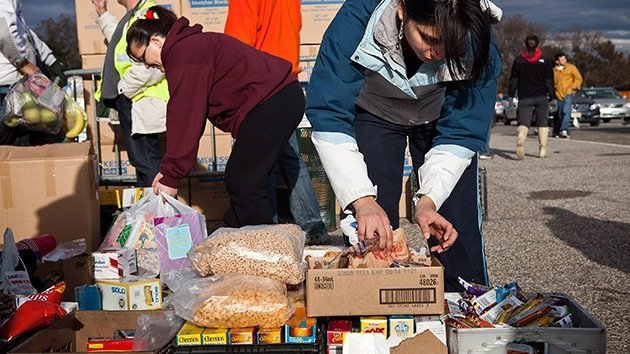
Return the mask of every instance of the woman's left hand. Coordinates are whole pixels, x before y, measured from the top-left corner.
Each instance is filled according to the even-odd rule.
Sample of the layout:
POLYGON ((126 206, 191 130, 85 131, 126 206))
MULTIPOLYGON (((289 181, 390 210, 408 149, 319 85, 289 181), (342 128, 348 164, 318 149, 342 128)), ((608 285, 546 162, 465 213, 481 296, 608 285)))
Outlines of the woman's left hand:
POLYGON ((431 251, 441 253, 448 250, 454 243, 459 235, 450 222, 438 213, 437 213, 435 205, 431 199, 425 196, 422 196, 416 206, 415 219, 421 230, 423 236, 427 239, 432 235, 437 239, 439 245, 431 247, 431 251))
POLYGON ((155 177, 152 183, 153 192, 157 195, 161 192, 162 192, 172 197, 176 197, 177 195, 178 189, 174 188, 161 184, 160 181, 163 176, 160 172, 155 177))

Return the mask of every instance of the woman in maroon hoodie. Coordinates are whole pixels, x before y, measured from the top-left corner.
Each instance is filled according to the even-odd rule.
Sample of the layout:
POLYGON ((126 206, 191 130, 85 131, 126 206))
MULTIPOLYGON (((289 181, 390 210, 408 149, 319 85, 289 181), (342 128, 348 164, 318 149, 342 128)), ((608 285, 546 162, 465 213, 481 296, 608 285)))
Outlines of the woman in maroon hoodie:
POLYGON ((291 65, 288 61, 269 55, 221 33, 203 32, 200 24, 190 26, 187 18, 177 19, 173 13, 159 5, 148 9, 144 16, 133 23, 127 34, 127 53, 135 59, 165 72, 170 96, 167 108, 167 150, 161 162, 160 172, 153 181, 153 190, 157 193, 161 191, 173 196, 177 194, 178 182, 190 172, 196 162, 198 146, 207 120, 236 139, 225 170, 225 182, 231 205, 224 215, 225 225, 232 227, 272 223, 272 213, 267 196, 267 182, 268 176, 282 149, 302 118, 304 110, 304 96, 299 84, 291 73, 291 65))

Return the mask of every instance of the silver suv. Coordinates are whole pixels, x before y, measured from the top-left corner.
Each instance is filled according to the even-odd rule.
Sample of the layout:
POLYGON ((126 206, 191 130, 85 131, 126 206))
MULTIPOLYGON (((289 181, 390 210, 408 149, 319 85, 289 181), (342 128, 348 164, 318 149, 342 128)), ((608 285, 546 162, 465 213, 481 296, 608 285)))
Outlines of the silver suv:
POLYGON ((615 89, 611 87, 591 87, 582 89, 585 96, 593 99, 600 108, 600 115, 603 122, 608 122, 612 119, 622 119, 626 122, 630 122, 630 104, 627 99, 619 95, 619 92, 615 89))

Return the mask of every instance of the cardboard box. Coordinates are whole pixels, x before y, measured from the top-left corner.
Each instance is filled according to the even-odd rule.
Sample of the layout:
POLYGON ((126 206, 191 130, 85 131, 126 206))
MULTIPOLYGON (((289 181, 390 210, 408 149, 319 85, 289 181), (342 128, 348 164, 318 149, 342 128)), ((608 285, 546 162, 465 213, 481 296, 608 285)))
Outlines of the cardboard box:
POLYGON ((101 290, 102 302, 102 309, 115 311, 138 310, 156 310, 162 308, 162 297, 161 284, 159 279, 139 279, 135 277, 128 277, 119 281, 113 280, 99 280, 95 282, 101 290))
POLYGON ((121 248, 117 249, 111 248, 106 248, 92 253, 94 268, 94 278, 99 280, 116 279, 120 279, 135 273, 137 270, 136 251, 132 248, 121 248))
POLYGON ((343 5, 343 0, 301 0, 302 24, 302 28, 300 34, 302 44, 317 44, 321 43, 323 35, 339 9, 343 5))
POLYGON ((100 216, 94 158, 89 154, 90 146, 89 142, 79 143, 53 144, 31 147, 0 146, 0 222, 0 230, 10 226, 14 233, 16 241, 47 233, 54 235, 59 243, 85 237, 88 253, 100 245, 100 216))
POLYGON ((191 24, 202 24, 204 33, 209 31, 223 33, 228 12, 228 0, 182 0, 181 2, 182 16, 188 18, 191 24))
POLYGON ((446 354, 448 350, 446 346, 428 330, 409 338, 405 339, 397 346, 391 348, 391 354, 418 354, 418 348, 422 348, 422 354, 446 354))
POLYGON ((202 333, 204 332, 204 328, 195 325, 189 322, 186 322, 176 335, 176 340, 177 346, 181 346, 202 345, 202 333))
POLYGON ((298 75, 298 80, 301 82, 308 82, 309 80, 316 61, 316 59, 320 45, 300 45, 300 62, 299 64, 301 71, 298 75))
MULTIPOLYGON (((111 337, 117 329, 135 329, 138 317, 142 314, 150 314, 156 312, 138 311, 112 312, 102 311, 78 311, 64 317, 50 326, 37 332, 20 344, 12 349, 9 353, 29 353, 62 352, 86 353, 88 338, 94 338, 111 337)), ((162 350, 154 352, 133 352, 136 353, 164 353, 169 351, 172 338, 167 338, 168 344, 162 350)))
POLYGON ((308 317, 339 316, 385 315, 404 314, 442 314, 444 307, 444 274, 443 267, 436 258, 432 258, 432 266, 428 267, 365 269, 311 269, 316 259, 310 258, 306 276, 306 308, 308 317))
MULTIPOLYGON (((96 22, 97 16, 94 6, 90 3, 83 0, 75 0, 78 48, 80 54, 106 54, 107 46, 105 39, 96 22)), ((121 19, 127 11, 126 8, 114 1, 107 1, 108 11, 114 15, 117 19, 121 19)), ((179 0, 154 0, 157 4, 167 7, 178 15, 181 15, 181 8, 179 0)))
POLYGON ((228 337, 229 328, 205 328, 202 334, 202 345, 225 345, 229 344, 228 337))
POLYGON ((179 199, 205 215, 207 221, 222 220, 225 212, 229 206, 229 197, 225 187, 224 176, 210 176, 206 177, 192 177, 182 180, 179 187, 178 192, 179 199))
POLYGON ((67 259, 55 262, 43 262, 38 264, 34 275, 40 279, 45 284, 50 284, 54 283, 58 280, 62 280, 66 282, 66 289, 62 296, 62 301, 68 301, 73 302, 78 300, 75 297, 75 289, 77 286, 93 284, 92 275, 92 265, 90 255, 84 254, 67 259))

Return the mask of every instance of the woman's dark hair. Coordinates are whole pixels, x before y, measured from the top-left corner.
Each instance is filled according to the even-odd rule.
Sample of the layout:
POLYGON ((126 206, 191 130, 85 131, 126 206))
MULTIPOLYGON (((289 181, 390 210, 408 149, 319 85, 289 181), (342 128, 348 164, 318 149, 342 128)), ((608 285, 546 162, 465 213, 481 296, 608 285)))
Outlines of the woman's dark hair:
POLYGON ((481 75, 482 71, 486 69, 489 63, 489 53, 491 38, 491 26, 493 22, 491 18, 490 9, 482 10, 480 0, 405 0, 405 16, 420 24, 435 25, 440 33, 444 54, 444 59, 448 66, 451 76, 459 77, 458 73, 464 72, 465 68, 463 54, 469 45, 467 42, 470 35, 472 49, 472 67, 470 73, 470 79, 477 80, 481 75))
POLYGON ((166 37, 173 25, 177 20, 177 16, 169 10, 161 6, 152 6, 145 11, 137 13, 138 18, 130 27, 127 32, 126 38, 127 44, 127 53, 130 58, 134 58, 130 50, 132 44, 139 46, 148 45, 151 37, 155 36, 166 37))

